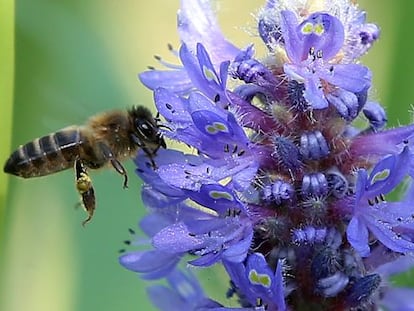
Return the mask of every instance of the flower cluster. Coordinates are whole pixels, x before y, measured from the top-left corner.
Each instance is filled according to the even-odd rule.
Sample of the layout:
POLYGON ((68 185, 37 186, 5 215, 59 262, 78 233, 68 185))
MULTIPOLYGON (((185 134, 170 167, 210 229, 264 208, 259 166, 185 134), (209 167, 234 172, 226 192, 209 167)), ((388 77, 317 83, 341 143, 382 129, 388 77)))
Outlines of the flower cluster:
POLYGON ((161 310, 379 310, 413 310, 414 290, 391 287, 389 276, 413 267, 414 235, 414 188, 410 185, 414 174, 414 125, 385 130, 387 119, 384 109, 377 103, 369 100, 372 72, 357 61, 379 37, 379 27, 366 22, 366 14, 351 0, 269 0, 257 15, 257 32, 267 51, 266 57, 256 57, 253 45, 240 49, 228 41, 221 33, 208 0, 182 0, 178 18, 178 29, 182 43, 178 51, 171 49, 182 64, 172 65, 160 60, 167 70, 150 70, 139 75, 143 84, 153 91, 156 107, 164 120, 163 135, 173 141, 182 142, 187 151, 168 149, 158 151, 154 166, 143 152, 135 160, 138 175, 144 182, 141 195, 149 213, 139 224, 147 236, 150 249, 129 252, 120 257, 121 264, 146 279, 167 278, 169 286, 152 286, 148 294, 161 310), (207 298, 191 273, 181 271, 178 264, 185 260, 189 266, 203 267, 222 264, 230 279, 229 288, 221 303, 207 298), (389 194, 405 185, 405 195, 401 201, 391 201, 389 194), (225 307, 225 296, 239 302, 239 307, 225 307), (355 126, 355 119, 366 121, 364 128, 355 126))

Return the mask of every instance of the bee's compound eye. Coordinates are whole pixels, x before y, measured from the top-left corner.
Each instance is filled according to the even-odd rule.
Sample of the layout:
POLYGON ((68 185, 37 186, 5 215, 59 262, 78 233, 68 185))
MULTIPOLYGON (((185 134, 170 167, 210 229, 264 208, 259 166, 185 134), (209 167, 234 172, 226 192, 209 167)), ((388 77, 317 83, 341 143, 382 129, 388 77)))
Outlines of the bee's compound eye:
POLYGON ((154 130, 154 126, 149 122, 146 120, 137 119, 136 122, 136 127, 138 132, 142 138, 144 138, 148 139, 154 136, 155 134, 154 130))

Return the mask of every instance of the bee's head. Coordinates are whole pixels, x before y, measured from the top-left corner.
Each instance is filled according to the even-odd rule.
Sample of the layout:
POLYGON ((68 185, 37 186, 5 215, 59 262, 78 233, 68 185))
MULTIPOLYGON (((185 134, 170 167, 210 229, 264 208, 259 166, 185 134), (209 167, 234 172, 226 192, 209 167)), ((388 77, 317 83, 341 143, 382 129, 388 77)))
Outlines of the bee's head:
POLYGON ((129 114, 132 119, 133 130, 131 134, 131 138, 138 146, 142 148, 151 149, 154 153, 161 147, 166 148, 166 144, 162 136, 156 119, 152 115, 150 111, 146 108, 142 106, 137 106, 132 108, 129 112, 129 114))

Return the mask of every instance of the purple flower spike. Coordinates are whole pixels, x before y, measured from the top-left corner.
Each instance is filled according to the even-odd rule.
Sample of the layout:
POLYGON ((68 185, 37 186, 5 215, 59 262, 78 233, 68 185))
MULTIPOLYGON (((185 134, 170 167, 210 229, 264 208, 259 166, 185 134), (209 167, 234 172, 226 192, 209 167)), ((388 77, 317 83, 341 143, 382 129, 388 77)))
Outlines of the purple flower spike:
POLYGON ((178 57, 176 66, 157 59, 166 68, 140 73, 141 82, 153 91, 159 129, 169 147, 154 151, 158 147, 143 142, 135 160, 136 172, 143 182, 141 198, 149 213, 139 224, 146 237, 129 244, 139 247, 120 256, 121 265, 148 280, 165 278, 164 285, 153 285, 147 292, 159 310, 236 311, 377 310, 406 310, 413 302, 411 290, 393 287, 390 276, 414 267, 414 124, 386 130, 387 117, 384 109, 371 99, 371 71, 360 63, 359 57, 365 54, 379 37, 379 27, 366 21, 366 14, 350 0, 314 1, 284 1, 268 0, 257 16, 257 33, 268 56, 255 55, 253 44, 238 49, 221 32, 209 2, 205 0, 182 0, 178 16, 178 28, 181 41, 179 51, 171 51, 178 57), (207 297, 192 274, 178 270, 183 265, 200 268, 221 264, 230 281, 220 303, 207 297), (400 189, 405 189, 401 201, 395 198, 400 189))

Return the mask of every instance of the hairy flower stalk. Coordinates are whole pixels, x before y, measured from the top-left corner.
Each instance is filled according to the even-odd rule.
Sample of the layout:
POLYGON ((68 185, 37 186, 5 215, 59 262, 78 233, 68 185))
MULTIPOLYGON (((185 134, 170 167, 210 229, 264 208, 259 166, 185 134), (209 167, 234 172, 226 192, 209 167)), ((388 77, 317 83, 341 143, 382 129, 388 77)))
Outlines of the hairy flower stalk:
POLYGON ((384 109, 377 103, 370 101, 371 71, 357 61, 379 37, 379 27, 366 22, 365 14, 351 0, 269 0, 257 15, 257 32, 267 51, 266 57, 256 56, 253 45, 240 49, 224 39, 207 0, 182 0, 178 18, 178 29, 182 43, 178 51, 173 50, 181 64, 177 65, 163 63, 167 70, 151 70, 140 74, 140 81, 153 91, 156 107, 165 121, 163 131, 165 136, 192 148, 187 152, 171 149, 159 150, 153 166, 144 152, 136 157, 137 173, 144 182, 142 197, 150 212, 139 224, 149 239, 145 244, 151 248, 124 254, 119 258, 122 265, 141 274, 144 279, 167 278, 168 286, 151 286, 148 292, 155 305, 162 310, 378 310, 412 310, 414 303, 414 290, 392 287, 389 276, 413 267, 414 235, 414 190, 410 180, 414 176, 413 125, 385 130, 387 119, 384 109), (206 297, 193 275, 180 269, 179 263, 185 261, 189 267, 205 267, 217 264, 223 265, 230 279, 228 293, 223 293, 221 303, 206 297), (387 195, 404 183, 406 191, 401 201, 390 201, 387 195), (363 129, 353 125, 356 118, 367 121, 363 129))

